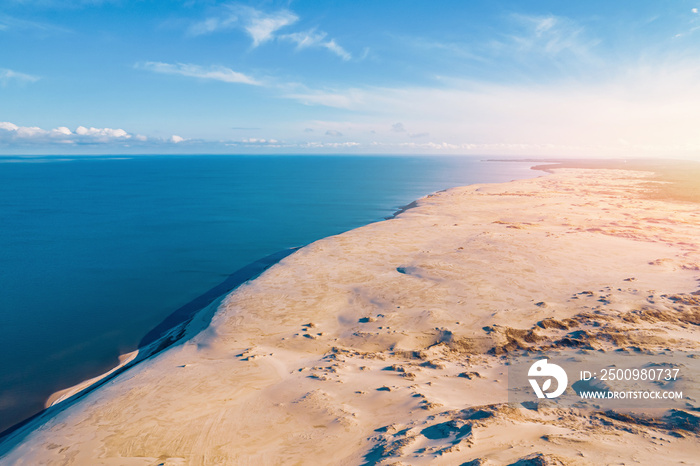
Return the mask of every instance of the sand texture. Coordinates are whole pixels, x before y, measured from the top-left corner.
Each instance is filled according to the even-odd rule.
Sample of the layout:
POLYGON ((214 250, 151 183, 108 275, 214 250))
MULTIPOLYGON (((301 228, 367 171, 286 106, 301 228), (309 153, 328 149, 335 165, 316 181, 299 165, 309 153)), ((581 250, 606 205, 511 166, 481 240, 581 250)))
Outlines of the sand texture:
POLYGON ((700 413, 691 406, 648 419, 625 414, 546 407, 526 409, 507 404, 507 373, 502 355, 519 348, 544 348, 554 352, 577 347, 608 351, 672 348, 695 351, 699 348, 700 210, 698 204, 647 197, 651 173, 638 171, 557 168, 552 175, 509 183, 460 187, 428 196, 395 218, 315 242, 288 257, 227 297, 206 329, 191 323, 188 336, 175 346, 138 364, 49 419, 38 419, 0 444, 1 464, 157 465, 380 464, 452 465, 649 464, 697 464, 700 453, 700 413))

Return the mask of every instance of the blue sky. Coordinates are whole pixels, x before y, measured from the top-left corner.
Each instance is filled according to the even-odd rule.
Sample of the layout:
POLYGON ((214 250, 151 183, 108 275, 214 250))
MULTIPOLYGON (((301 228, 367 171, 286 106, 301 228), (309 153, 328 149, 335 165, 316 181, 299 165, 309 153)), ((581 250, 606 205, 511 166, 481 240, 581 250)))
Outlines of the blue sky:
POLYGON ((548 156, 651 156, 700 159, 700 1, 441 1, 335 1, 237 2, 205 0, 4 0, 0 6, 0 154, 265 153, 452 154, 548 156))

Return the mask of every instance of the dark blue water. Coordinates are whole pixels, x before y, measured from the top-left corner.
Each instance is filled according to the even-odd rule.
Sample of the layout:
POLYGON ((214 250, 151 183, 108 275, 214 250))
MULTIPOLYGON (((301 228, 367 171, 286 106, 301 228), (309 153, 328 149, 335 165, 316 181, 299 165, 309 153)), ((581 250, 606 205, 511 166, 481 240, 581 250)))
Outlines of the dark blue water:
POLYGON ((20 159, 0 156, 0 431, 40 410, 50 393, 101 373, 117 363, 117 355, 134 350, 142 337, 173 311, 221 282, 232 272, 264 256, 385 218, 402 206, 435 190, 477 182, 494 182, 536 176, 527 163, 482 162, 477 159, 451 157, 189 156, 183 157, 145 156, 128 158, 105 157, 20 159))

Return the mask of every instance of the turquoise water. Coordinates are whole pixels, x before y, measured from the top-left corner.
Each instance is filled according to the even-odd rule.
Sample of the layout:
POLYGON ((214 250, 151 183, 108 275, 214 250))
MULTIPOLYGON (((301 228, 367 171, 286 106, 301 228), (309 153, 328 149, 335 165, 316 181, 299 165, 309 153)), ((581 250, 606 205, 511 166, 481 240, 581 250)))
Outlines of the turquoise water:
POLYGON ((478 182, 497 182, 540 175, 528 163, 486 162, 471 158, 443 157, 250 156, 142 156, 20 159, 0 156, 0 368, 0 431, 41 410, 45 399, 53 392, 99 374, 117 363, 117 355, 134 350, 143 336, 176 309, 222 282, 228 275, 261 257, 385 218, 404 205, 435 190, 478 182))

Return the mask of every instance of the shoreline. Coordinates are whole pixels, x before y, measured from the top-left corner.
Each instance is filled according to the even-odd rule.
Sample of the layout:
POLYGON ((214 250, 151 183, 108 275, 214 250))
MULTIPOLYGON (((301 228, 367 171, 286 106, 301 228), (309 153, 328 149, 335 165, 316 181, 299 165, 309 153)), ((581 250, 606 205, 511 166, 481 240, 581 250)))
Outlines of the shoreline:
MULTIPOLYGON (((217 301, 221 301, 236 288, 247 281, 252 280, 285 257, 304 247, 300 246, 282 250, 257 260, 231 274, 222 282, 171 313, 159 324, 147 332, 140 341, 137 350, 118 355, 118 364, 98 375, 81 381, 71 386, 59 390, 49 395, 44 404, 44 410, 18 422, 0 433, 0 443, 14 432, 38 418, 47 415, 46 410, 65 402, 75 400, 87 394, 112 378, 131 368, 175 344, 185 335, 181 330, 198 314, 205 312, 210 305, 217 301), (155 342, 160 342, 155 349, 151 348, 144 353, 144 349, 155 342)), ((389 220, 416 206, 416 200, 401 207, 391 216, 377 221, 384 221, 389 220)))
POLYGON ((146 333, 135 350, 118 356, 119 364, 94 377, 83 380, 74 385, 59 390, 51 394, 44 403, 44 409, 0 432, 0 444, 19 430, 38 419, 49 418, 54 415, 56 410, 66 409, 71 404, 121 374, 176 344, 193 330, 189 328, 192 321, 205 315, 205 323, 200 323, 195 332, 206 327, 216 309, 210 309, 214 304, 219 303, 236 288, 247 281, 252 280, 279 261, 300 248, 299 247, 282 250, 259 259, 230 274, 224 281, 172 312, 159 324, 146 333))
MULTIPOLYGON (((207 362, 211 360, 243 377, 250 372, 248 378, 256 384, 267 387, 268 396, 275 400, 283 399, 290 412, 297 412, 292 408, 296 402, 307 411, 333 412, 340 425, 355 432, 365 421, 353 421, 363 410, 362 405, 349 401, 355 399, 341 386, 333 385, 334 380, 340 381, 338 371, 347 379, 345 383, 361 384, 361 380, 368 378, 377 383, 385 382, 386 391, 382 387, 375 389, 381 392, 397 392, 397 396, 405 390, 403 383, 391 376, 399 375, 414 384, 422 385, 427 380, 438 386, 447 385, 439 390, 428 386, 420 389, 418 399, 426 412, 460 406, 446 394, 455 388, 455 380, 461 383, 465 378, 453 380, 453 372, 462 366, 455 360, 449 359, 447 349, 451 351, 468 351, 462 356, 475 359, 486 358, 477 347, 493 344, 502 338, 509 345, 509 334, 507 330, 493 330, 484 337, 478 329, 481 324, 489 322, 489 328, 496 329, 500 326, 513 325, 512 318, 526 321, 534 316, 545 316, 553 313, 552 318, 566 317, 568 311, 558 308, 566 302, 560 289, 571 285, 558 279, 556 273, 551 274, 555 290, 542 290, 530 276, 537 277, 537 272, 523 271, 523 276, 517 279, 518 289, 537 288, 542 295, 551 294, 549 298, 540 302, 549 304, 539 309, 527 304, 528 293, 522 295, 512 290, 500 306, 488 290, 504 279, 496 276, 493 283, 474 275, 474 266, 478 261, 502 257, 504 247, 514 254, 521 254, 518 248, 513 249, 520 242, 527 244, 529 233, 558 243, 563 246, 572 247, 564 230, 569 229, 584 243, 609 248, 608 244, 615 246, 607 254, 620 254, 615 249, 624 246, 626 254, 618 257, 619 261, 634 265, 633 270, 643 270, 640 276, 635 278, 635 286, 668 289, 677 293, 691 286, 693 273, 692 262, 680 262, 676 259, 665 259, 657 264, 643 259, 649 254, 653 257, 664 254, 665 248, 645 244, 649 237, 657 241, 664 240, 665 232, 648 228, 639 230, 617 225, 613 229, 604 222, 594 228, 576 230, 571 227, 552 227, 548 230, 542 230, 533 219, 554 211, 552 206, 537 213, 517 208, 532 205, 531 197, 538 202, 554 206, 548 198, 541 195, 538 190, 547 187, 553 194, 548 194, 555 201, 568 198, 567 190, 558 187, 576 186, 602 206, 609 202, 607 195, 600 196, 596 190, 597 184, 615 192, 632 193, 629 198, 640 204, 644 191, 643 183, 650 177, 617 170, 605 172, 597 170, 601 175, 594 183, 592 178, 575 170, 557 168, 553 178, 545 177, 508 183, 471 185, 432 194, 410 204, 412 208, 400 211, 393 218, 394 225, 387 226, 387 222, 378 222, 338 235, 320 240, 299 250, 297 254, 282 261, 256 280, 250 281, 225 297, 220 307, 212 311, 213 317, 211 323, 203 326, 204 331, 189 334, 194 340, 183 339, 183 344, 177 352, 171 351, 160 352, 157 358, 149 358, 147 370, 137 371, 131 377, 142 379, 146 386, 160 387, 166 397, 198 381, 222 388, 228 384, 215 379, 221 376, 221 370, 207 362), (473 262, 471 276, 480 287, 474 288, 474 295, 465 295, 459 286, 449 285, 450 281, 464 282, 449 270, 460 266, 464 274, 463 264, 456 260, 462 247, 453 246, 462 241, 452 233, 451 218, 466 232, 483 228, 494 241, 498 240, 501 248, 495 249, 477 235, 473 237, 470 248, 480 244, 479 249, 470 249, 471 255, 467 260, 473 262), (458 322, 455 327, 453 313, 465 306, 458 301, 452 302, 453 296, 464 295, 465 302, 471 301, 489 303, 489 307, 498 308, 511 301, 520 303, 516 308, 531 309, 524 315, 508 317, 508 312, 500 309, 490 317, 485 314, 477 319, 471 316, 468 325, 458 322), (341 348, 324 354, 337 356, 331 360, 339 361, 337 370, 305 369, 309 375, 294 377, 286 374, 300 363, 300 356, 313 358, 329 349, 332 341, 332 348, 341 348), (461 226, 465 221, 451 203, 463 203, 462 197, 471 201, 469 209, 476 209, 481 220, 471 228, 468 219, 466 226, 461 226), (185 381, 176 381, 161 369, 170 366, 180 360, 184 365, 177 366, 192 372, 185 381), (337 404, 332 402, 333 398, 343 399, 345 404, 350 403, 357 414, 350 416, 334 411, 337 404), (397 298, 387 298, 397 293, 399 284, 407 280, 413 283, 410 295, 397 294, 397 298), (445 303, 435 307, 432 289, 447 286, 451 293, 435 295, 440 297, 438 302, 448 299, 445 303), (363 292, 353 291, 352 287, 338 295, 336 289, 354 283, 367 283, 363 292), (418 362, 413 362, 403 354, 416 351, 416 347, 426 353, 428 359, 419 358, 418 362), (282 387, 272 390, 278 382, 303 397, 290 402, 282 387), (386 364, 394 359, 404 370, 394 369, 384 372, 371 372, 386 364), (412 319, 401 325, 404 311, 392 310, 388 303, 400 303, 399 308, 406 308, 412 319), (170 384, 175 386, 166 385, 149 375, 157 366, 161 377, 170 377, 170 384), (413 245, 417 241, 423 241, 421 247, 445 251, 440 253, 423 254, 413 245), (435 379, 425 367, 444 372, 448 379, 435 379), (290 316, 295 316, 299 324, 295 334, 290 334, 290 316), (358 379, 355 370, 362 370, 360 364, 370 367, 370 372, 358 379), (266 315, 281 306, 279 313, 272 313, 282 322, 271 322, 266 315), (310 386, 325 386, 322 396, 313 390, 303 394, 310 386), (387 259, 394 266, 399 275, 388 275, 387 259), (410 304, 418 295, 427 302, 417 307, 410 304), (318 294, 329 297, 309 303, 305 301, 318 294), (236 351, 236 361, 228 361, 225 356, 232 351, 236 351), (383 247, 371 245, 361 238, 371 238, 383 247), (344 304, 340 297, 347 294, 353 301, 344 304), (435 243, 434 236, 442 231, 441 243, 435 243), (492 203, 500 208, 508 207, 507 211, 493 211, 492 203), (326 309, 331 310, 332 317, 337 314, 337 321, 328 318, 326 309), (388 288, 377 288, 385 281, 392 285, 388 288), (409 252, 413 260, 400 259, 409 252), (380 355, 368 359, 362 353, 380 355), (403 232, 402 228, 409 228, 413 235, 403 232), (370 282, 362 281, 362 276, 371 277, 370 282), (392 328, 404 329, 405 336, 392 328), (473 204, 477 201, 484 205, 483 209, 473 204), (396 254, 400 261, 394 264, 395 256, 390 254, 396 254), (439 227, 434 233, 430 228, 432 222, 433 227, 439 227), (385 249, 398 248, 394 253, 385 249), (402 374, 412 374, 412 380, 402 374), (419 311, 420 306, 425 306, 427 310, 419 311), (341 261, 342 267, 332 262, 341 261), (443 345, 444 351, 435 351, 443 345), (280 313, 282 309, 287 309, 288 313, 280 313), (527 213, 525 221, 522 217, 523 213, 527 213), (289 378, 291 385, 285 383, 289 378), (399 242, 401 249, 394 243, 399 242), (509 243, 499 237, 515 243, 509 243), (359 278, 352 278, 351 273, 359 278), (443 241, 450 243, 444 246, 443 241)), ((612 283, 621 278, 615 264, 606 264, 607 269, 600 267, 600 271, 576 279, 578 285, 607 280, 612 283)), ((115 386, 95 394, 93 399, 110 405, 137 402, 126 394, 118 395, 115 386)), ((476 389, 481 395, 480 401, 497 400, 500 392, 491 389, 486 391, 485 381, 476 380, 476 389)), ((235 401, 219 401, 241 416, 242 421, 254 429, 257 422, 239 410, 235 401)), ((183 400, 179 406, 184 413, 201 403, 202 394, 189 400, 183 400)), ((377 418, 386 420, 392 414, 372 402, 367 402, 376 412, 377 418)), ((682 245, 683 241, 675 240, 676 247, 688 257, 697 252, 682 245)), ((678 224, 674 228, 678 229, 677 235, 685 235, 693 225, 678 224)), ((341 448, 331 435, 330 444, 356 458, 346 446, 341 448)), ((565 264, 578 262, 577 256, 563 256, 559 259, 565 264)), ((484 378, 485 373, 497 378, 493 368, 484 367, 479 370, 484 378)), ((604 258, 596 256, 585 259, 595 265, 604 258)), ((243 390, 240 394, 244 397, 255 395, 256 391, 243 390)), ((158 416, 169 418, 176 414, 159 411, 158 416)), ((272 451, 279 451, 280 445, 273 444, 266 447, 272 451)), ((383 449, 378 459, 387 458, 388 449, 383 449)), ((288 433, 298 430, 293 424, 286 427, 288 433)), ((380 445, 388 439, 374 439, 375 445, 380 445)), ((562 249, 553 248, 550 254, 561 254, 562 249)), ((79 412, 63 420, 79 419, 79 412)), ((482 312, 479 304, 472 304, 474 311, 482 312)), ((265 411, 259 405, 255 410, 262 409, 268 416, 276 411, 265 411)), ((512 270, 506 268, 500 274, 513 274, 512 270)), ((557 222, 562 221, 555 216, 547 222, 557 222)), ((530 255, 536 259, 538 251, 531 251, 530 255)), ((367 452, 362 449, 365 460, 369 461, 367 452)), ((632 303, 636 298, 624 295, 632 303)), ((326 422, 322 415, 316 422, 326 422)), ((683 219, 692 217, 682 212, 683 219)), ((82 449, 83 453, 89 454, 89 450, 82 449)), ((261 398, 260 405, 267 406, 261 398)), ((565 270, 553 268, 554 272, 565 270)), ((425 430, 431 426, 425 423, 425 430)), ((402 418, 394 412, 394 417, 402 418)), ((399 424, 406 421, 398 419, 399 424)))
MULTIPOLYGON (((216 301, 221 302, 239 286, 247 281, 252 280, 284 258, 306 246, 300 246, 283 250, 264 257, 234 272, 221 283, 172 312, 160 323, 145 334, 134 351, 118 355, 118 364, 95 376, 81 381, 73 385, 53 392, 44 402, 44 409, 0 432, 0 444, 19 430, 39 419, 53 416, 53 413, 46 410, 66 409, 73 402, 88 394, 113 378, 167 349, 184 337, 184 330, 188 324, 197 314, 204 313, 216 301), (150 346, 159 341, 158 345, 145 351, 150 346)), ((398 208, 392 215, 371 223, 383 222, 394 219, 409 210, 417 207, 420 200, 448 190, 443 188, 398 208)), ((545 169, 530 167, 534 170, 540 170, 547 173, 545 169)))
MULTIPOLYGON (((264 257, 240 269, 232 274, 224 281, 171 313, 159 324, 147 332, 141 340, 136 350, 118 356, 119 363, 115 366, 103 373, 52 393, 45 402, 46 409, 70 399, 75 395, 85 395, 113 376, 164 350, 182 338, 182 334, 172 339, 165 339, 155 350, 142 354, 144 348, 162 339, 168 334, 177 333, 177 329, 182 325, 186 325, 197 313, 204 312, 211 303, 217 300, 222 300, 237 287, 249 280, 253 280, 264 271, 288 255, 304 247, 300 246, 283 250, 264 257)), ((394 219, 410 209, 417 207, 419 198, 397 209, 392 215, 376 222, 394 219)), ((0 433, 0 441, 35 417, 41 415, 44 411, 19 422, 0 433)), ((430 197, 447 189, 443 189, 428 194, 423 197, 430 197)), ((548 171, 542 168, 530 167, 534 170, 548 171)))
MULTIPOLYGON (((110 370, 100 375, 83 381, 77 384, 55 392, 49 396, 45 403, 45 409, 62 402, 79 393, 102 380, 105 379, 115 372, 123 368, 128 364, 135 360, 138 357, 139 351, 138 349, 118 356, 119 364, 110 370)), ((2 433, 0 433, 0 440, 2 437, 2 433)))
MULTIPOLYGON (((45 410, 76 395, 84 395, 115 376, 164 349, 180 338, 175 330, 180 324, 184 323, 198 312, 204 310, 212 300, 223 297, 240 284, 250 279, 254 279, 262 270, 255 272, 247 269, 256 267, 262 262, 268 267, 300 247, 283 250, 257 260, 230 275, 226 280, 172 312, 160 323, 145 334, 134 351, 117 355, 118 362, 114 365, 105 366, 103 372, 51 393, 44 402, 44 409, 0 431, 0 441, 22 426, 38 417, 43 416, 45 410), (161 347, 144 352, 144 348, 168 333, 172 333, 170 337, 163 340, 161 347), (274 262, 270 262, 275 257, 274 262)), ((416 206, 417 199, 406 205, 399 207, 391 216, 375 220, 375 222, 388 220, 394 218, 407 210, 416 206)), ((426 195, 429 196, 442 191, 439 190, 426 195)))
MULTIPOLYGON (((117 372, 136 366, 137 363, 147 359, 169 348, 185 335, 177 330, 182 326, 186 327, 197 314, 204 312, 213 302, 222 301, 239 286, 249 280, 253 280, 267 269, 287 256, 304 247, 300 246, 279 251, 253 262, 233 273, 224 281, 171 313, 159 324, 147 332, 140 341, 139 346, 136 350, 118 356, 119 363, 115 366, 103 373, 52 393, 45 402, 45 409, 66 401, 76 395, 85 395, 106 381, 117 372), (180 334, 172 339, 166 339, 159 343, 157 347, 145 355, 141 354, 146 347, 162 340, 167 334, 180 334)), ((390 220, 412 208, 416 208, 418 199, 398 209, 390 216, 378 221, 390 220)), ((35 417, 36 415, 19 422, 0 433, 0 443, 3 438, 35 417)), ((36 414, 41 415, 43 411, 36 414)))

